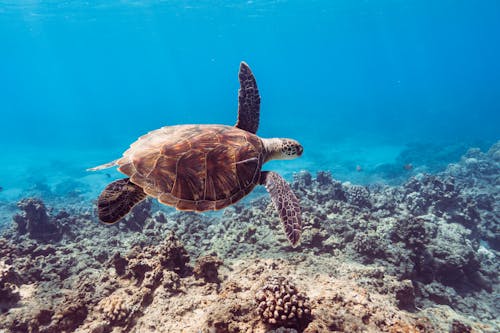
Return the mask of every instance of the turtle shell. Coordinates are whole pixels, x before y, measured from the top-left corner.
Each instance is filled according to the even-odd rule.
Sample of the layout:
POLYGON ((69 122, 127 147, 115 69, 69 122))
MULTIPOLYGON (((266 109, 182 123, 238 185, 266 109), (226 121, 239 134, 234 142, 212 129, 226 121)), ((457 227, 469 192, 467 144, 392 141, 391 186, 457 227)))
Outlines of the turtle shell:
POLYGON ((264 147, 260 138, 253 134, 235 127, 219 125, 180 125, 160 128, 141 137, 131 146, 117 162, 121 172, 129 176, 131 181, 142 188, 149 195, 158 199, 161 203, 175 207, 181 210, 203 211, 221 209, 236 202, 252 191, 259 181, 261 168, 264 158, 264 147))

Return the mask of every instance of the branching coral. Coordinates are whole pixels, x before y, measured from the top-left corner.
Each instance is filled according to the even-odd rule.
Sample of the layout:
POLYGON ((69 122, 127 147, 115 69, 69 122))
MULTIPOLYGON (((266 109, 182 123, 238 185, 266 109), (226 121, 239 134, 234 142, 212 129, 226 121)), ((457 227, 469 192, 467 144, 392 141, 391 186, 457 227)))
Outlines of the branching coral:
POLYGON ((368 190, 364 187, 359 185, 347 185, 349 186, 345 186, 345 195, 348 203, 361 207, 369 207, 371 206, 370 199, 370 194, 368 190))

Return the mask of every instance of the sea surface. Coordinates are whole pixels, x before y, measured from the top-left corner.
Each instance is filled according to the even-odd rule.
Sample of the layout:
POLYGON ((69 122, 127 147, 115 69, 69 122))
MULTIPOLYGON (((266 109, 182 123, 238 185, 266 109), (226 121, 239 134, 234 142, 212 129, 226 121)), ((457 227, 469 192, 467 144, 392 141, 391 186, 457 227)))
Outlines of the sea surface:
MULTIPOLYGON (((290 183, 303 169, 313 175, 322 170, 347 186, 400 186, 413 176, 443 172, 449 164, 458 162, 470 148, 478 148, 485 152, 500 139, 500 0, 442 0, 170 0, 0 0, 0 230, 11 227, 19 200, 30 197, 40 198, 48 207, 81 206, 82 212, 93 214, 95 200, 107 183, 124 176, 113 169, 93 173, 85 169, 117 159, 141 135, 163 126, 181 124, 236 124, 238 104, 238 69, 242 61, 247 62, 255 75, 261 96, 261 117, 258 135, 262 137, 287 137, 300 141, 304 147, 303 157, 290 161, 271 161, 264 169, 279 171, 290 183)), ((488 158, 468 154, 478 160, 496 161, 492 152, 488 158)), ((265 195, 265 190, 259 188, 253 196, 265 195)))

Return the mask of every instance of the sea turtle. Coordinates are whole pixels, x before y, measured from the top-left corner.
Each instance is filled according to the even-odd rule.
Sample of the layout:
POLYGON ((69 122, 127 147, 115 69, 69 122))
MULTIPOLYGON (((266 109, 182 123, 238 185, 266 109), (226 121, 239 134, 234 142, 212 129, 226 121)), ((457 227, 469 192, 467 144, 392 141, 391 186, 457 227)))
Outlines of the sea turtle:
POLYGON ((286 235, 293 246, 297 245, 301 234, 301 213, 298 200, 285 180, 277 173, 270 171, 260 171, 265 162, 275 159, 291 159, 301 156, 304 148, 296 141, 291 139, 277 138, 263 139, 255 134, 259 126, 260 106, 260 96, 253 73, 245 62, 241 62, 239 72, 240 89, 239 95, 238 119, 235 126, 217 125, 187 125, 167 126, 150 132, 134 142, 121 158, 106 164, 89 169, 93 171, 118 166, 118 170, 129 177, 112 182, 100 194, 97 205, 99 218, 103 223, 113 224, 128 214, 133 207, 148 196, 157 198, 161 203, 175 207, 180 210, 195 211, 219 210, 237 202, 252 191, 256 185, 264 185, 268 191, 283 223, 286 235))

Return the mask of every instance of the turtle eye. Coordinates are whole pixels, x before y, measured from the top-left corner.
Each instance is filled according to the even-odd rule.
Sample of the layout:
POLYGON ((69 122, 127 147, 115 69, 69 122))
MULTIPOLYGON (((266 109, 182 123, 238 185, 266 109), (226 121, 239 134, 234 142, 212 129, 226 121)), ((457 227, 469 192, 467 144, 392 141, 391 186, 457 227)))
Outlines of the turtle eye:
POLYGON ((297 155, 300 156, 302 155, 303 151, 303 146, 299 144, 298 143, 297 150, 297 155))

